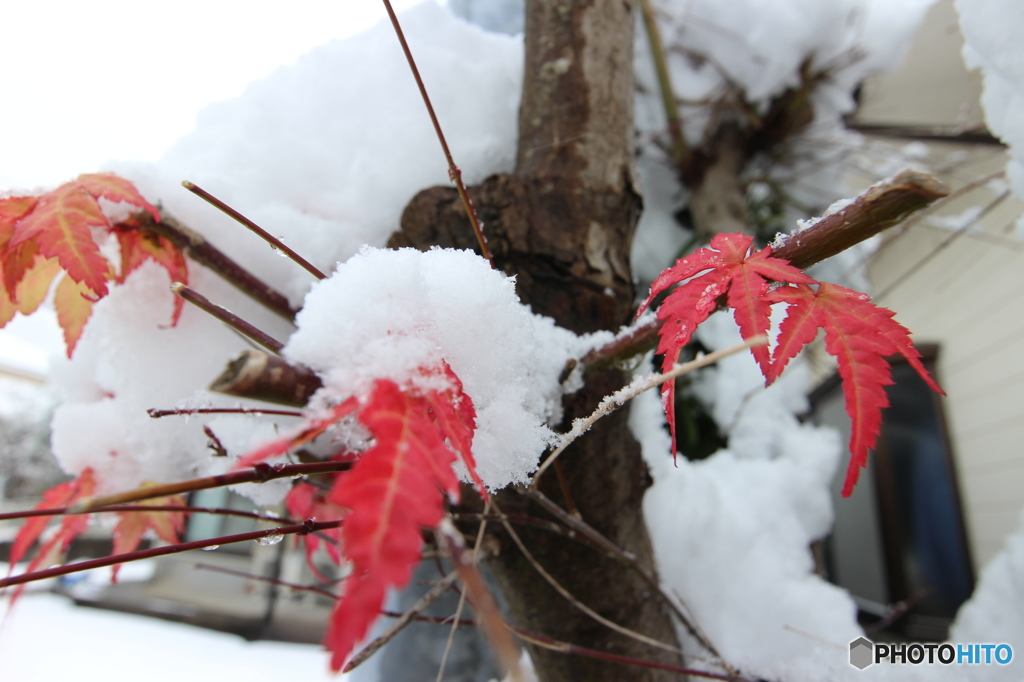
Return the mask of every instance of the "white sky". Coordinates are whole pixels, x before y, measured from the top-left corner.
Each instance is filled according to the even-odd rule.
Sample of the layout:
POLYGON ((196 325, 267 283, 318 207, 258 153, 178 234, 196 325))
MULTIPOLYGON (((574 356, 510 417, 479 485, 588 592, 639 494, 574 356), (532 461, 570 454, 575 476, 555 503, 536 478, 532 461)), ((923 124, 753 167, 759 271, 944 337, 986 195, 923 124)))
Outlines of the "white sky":
MULTIPOLYGON (((362 31, 386 17, 381 0, 293 0, 286 5, 278 0, 185 0, 140 2, 136 0, 36 0, 7 3, 4 9, 4 36, 0 43, 0 88, 0 192, 53 187, 82 173, 98 170, 108 159, 154 161, 177 139, 193 129, 196 114, 207 104, 239 95, 248 83, 265 76, 318 45, 362 31)), ((41 310, 37 319, 17 319, 0 332, 0 365, 44 371, 46 354, 61 350, 55 321, 41 310)), ((391 0, 397 12, 421 0, 391 0)))

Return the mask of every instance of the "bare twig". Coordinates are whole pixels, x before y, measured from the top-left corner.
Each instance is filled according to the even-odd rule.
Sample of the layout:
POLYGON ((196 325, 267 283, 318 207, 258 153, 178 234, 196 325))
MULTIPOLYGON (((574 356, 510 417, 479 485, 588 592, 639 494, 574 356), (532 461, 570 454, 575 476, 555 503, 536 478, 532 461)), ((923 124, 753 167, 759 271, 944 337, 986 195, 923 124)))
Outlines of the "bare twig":
POLYGON ((252 532, 171 545, 109 556, 104 558, 83 561, 72 564, 19 575, 0 580, 0 589, 36 581, 123 563, 223 545, 258 540, 272 536, 295 534, 307 534, 323 530, 338 528, 342 521, 318 522, 310 520, 305 523, 252 532))
POLYGON ((147 410, 147 414, 152 418, 160 418, 170 416, 205 414, 248 414, 258 416, 268 415, 277 416, 304 417, 303 413, 295 410, 285 410, 237 407, 239 408, 192 408, 152 409, 147 410))
POLYGON ((906 169, 890 179, 874 185, 842 209, 821 219, 811 226, 797 233, 782 237, 780 245, 773 249, 773 256, 788 260, 794 266, 803 269, 845 250, 903 221, 911 215, 950 193, 949 187, 929 174, 906 169))
POLYGON ((588 648, 553 639, 549 637, 532 633, 510 626, 511 630, 524 640, 542 648, 561 653, 577 655, 624 664, 673 672, 688 676, 732 682, 755 682, 732 674, 723 674, 697 669, 684 667, 642 659, 628 657, 588 648))
POLYGON ((246 294, 272 311, 289 320, 294 319, 297 310, 293 309, 285 296, 262 281, 242 266, 214 246, 201 235, 188 228, 166 212, 162 212, 159 223, 147 212, 141 212, 134 215, 131 220, 122 225, 155 233, 166 238, 191 259, 207 267, 246 294))
POLYGON ((575 420, 571 430, 561 436, 555 449, 534 474, 530 489, 536 489, 541 476, 567 447, 589 429, 600 418, 616 410, 630 400, 648 390, 702 367, 712 364, 725 357, 753 347, 767 344, 768 340, 766 336, 760 334, 734 346, 699 357, 694 360, 677 365, 667 373, 638 376, 626 386, 612 394, 605 397, 591 415, 583 419, 575 420))
POLYGON ((502 523, 506 531, 531 565, 538 573, 546 581, 564 598, 574 607, 601 624, 623 635, 654 647, 676 653, 682 653, 677 647, 659 641, 624 627, 602 616, 589 607, 580 602, 545 569, 539 564, 514 530, 508 521, 503 519, 502 523))
POLYGON ((684 138, 681 118, 672 86, 663 45, 655 16, 649 0, 640 0, 640 6, 656 72, 662 103, 668 126, 671 142, 671 155, 673 160, 680 169, 688 169, 692 162, 692 154, 684 138))
POLYGON ((327 276, 299 254, 235 209, 229 206, 192 182, 185 180, 181 184, 187 189, 231 217, 267 242, 271 247, 287 256, 296 263, 305 269, 316 278, 322 280, 327 276))
POLYGON ((680 599, 674 599, 665 591, 655 575, 644 569, 633 555, 624 550, 581 519, 565 511, 536 489, 527 489, 524 493, 562 521, 567 526, 593 542, 597 547, 621 560, 639 573, 652 588, 662 595, 664 601, 673 611, 694 638, 725 667, 733 673, 733 668, 727 664, 721 655, 699 627, 688 610, 684 608, 680 599))
POLYGON ((410 67, 412 73, 424 102, 449 166, 449 177, 454 182, 470 221, 479 244, 482 256, 494 267, 494 261, 473 206, 461 178, 461 171, 456 165, 450 151, 438 120, 408 44, 396 15, 389 0, 383 0, 385 7, 410 67))
POLYGON ((328 461, 302 464, 282 465, 257 464, 250 469, 169 484, 148 486, 117 494, 84 498, 69 506, 65 512, 69 514, 78 514, 87 513, 109 506, 142 500, 249 482, 264 482, 275 479, 324 473, 331 473, 348 470, 351 466, 351 462, 328 461))
MULTIPOLYGON (((439 667, 435 682, 441 682, 448 659, 460 621, 466 598, 466 590, 465 585, 461 591, 459 601, 439 667)), ((474 568, 479 562, 481 549, 488 521, 487 516, 490 510, 491 504, 490 498, 486 498, 484 510, 476 537, 472 559, 474 568)), ((518 651, 516 651, 516 676, 522 676, 518 668, 518 651)), ((455 525, 451 524, 451 530, 455 525)), ((451 548, 448 553, 451 554, 451 548)))
POLYGON ((342 672, 349 672, 363 663, 390 641, 403 629, 413 621, 415 616, 419 614, 438 598, 453 584, 458 580, 458 571, 452 571, 439 582, 409 609, 402 614, 387 630, 368 644, 354 656, 346 665, 342 672))
POLYGON ((235 314, 211 301, 191 288, 180 282, 173 282, 170 287, 171 291, 186 301, 190 303, 276 354, 279 354, 285 345, 235 314))

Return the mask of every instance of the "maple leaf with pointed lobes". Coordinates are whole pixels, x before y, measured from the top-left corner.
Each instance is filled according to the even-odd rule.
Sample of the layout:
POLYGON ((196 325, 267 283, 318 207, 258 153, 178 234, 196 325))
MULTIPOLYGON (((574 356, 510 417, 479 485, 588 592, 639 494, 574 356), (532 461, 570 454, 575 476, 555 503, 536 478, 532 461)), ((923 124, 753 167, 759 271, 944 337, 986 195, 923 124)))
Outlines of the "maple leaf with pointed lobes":
MULTIPOLYGON (((121 263, 116 281, 123 284, 129 275, 150 259, 165 268, 172 282, 188 283, 188 269, 186 259, 179 249, 163 236, 142 229, 138 220, 131 219, 113 226, 119 243, 121 254, 121 263)), ((184 299, 175 295, 171 326, 176 325, 184 305, 184 299)))
MULTIPOLYGON (((138 546, 147 530, 151 530, 162 540, 170 544, 177 544, 185 522, 185 512, 154 511, 126 511, 117 513, 119 521, 113 532, 114 536, 112 554, 123 554, 134 551, 138 546)), ((143 510, 147 507, 160 506, 185 507, 183 496, 175 495, 141 501, 135 505, 143 510)), ((116 583, 121 564, 115 564, 112 568, 111 580, 116 583)), ((142 488, 154 485, 154 483, 143 483, 142 488)))
MULTIPOLYGON (((456 457, 445 441, 445 435, 432 417, 429 402, 420 396, 410 395, 390 380, 378 380, 368 401, 359 414, 360 421, 374 434, 375 444, 362 454, 351 471, 340 477, 327 499, 349 510, 341 530, 344 552, 354 568, 332 615, 325 643, 332 653, 331 668, 336 671, 341 669, 358 641, 364 638, 378 616, 388 589, 404 587, 408 582, 422 551, 421 529, 436 526, 443 518, 444 493, 457 500, 459 487, 452 465, 456 457)), ((445 400, 441 395, 435 395, 432 401, 445 400)))
MULTIPOLYGON (((101 253, 93 237, 94 228, 109 232, 113 229, 99 202, 100 198, 115 203, 125 202, 150 213, 156 221, 160 220, 159 212, 143 198, 129 181, 111 174, 86 174, 38 197, 13 197, 0 200, 0 249, 5 300, 0 300, 0 327, 13 317, 12 310, 25 313, 19 299, 23 280, 29 277, 40 258, 55 260, 66 273, 57 291, 55 305, 70 357, 91 314, 93 303, 108 293, 107 280, 114 278, 110 265, 101 253)), ((148 259, 153 259, 167 270, 173 281, 187 282, 187 266, 179 250, 161 236, 119 238, 122 249, 122 273, 116 280, 122 284, 125 276, 148 259)), ((184 302, 176 296, 172 324, 177 323, 184 302)))
MULTIPOLYGON (((771 246, 751 254, 752 236, 722 233, 712 238, 709 248, 702 248, 683 258, 660 274, 652 284, 649 294, 637 311, 637 318, 659 294, 678 284, 658 308, 658 318, 663 320, 657 352, 663 355, 662 371, 669 371, 675 364, 683 347, 689 343, 696 328, 715 311, 720 297, 724 295, 745 340, 766 333, 770 325, 770 304, 763 299, 772 282, 811 283, 815 281, 784 260, 771 257, 771 246)), ((674 413, 675 381, 669 381, 662 385, 662 402, 671 431, 673 456, 676 451, 676 429, 674 413)), ((750 350, 766 376, 771 363, 768 347, 758 345, 750 350)))
MULTIPOLYGON (((318 521, 333 521, 343 519, 345 509, 326 500, 326 493, 310 484, 299 482, 289 492, 285 499, 285 503, 289 516, 297 520, 314 519, 318 521)), ((338 528, 323 530, 316 534, 308 534, 300 537, 296 535, 296 540, 304 542, 307 565, 320 581, 328 582, 328 579, 321 574, 313 559, 322 542, 330 558, 337 564, 341 564, 340 532, 338 528)))
MULTIPOLYGON (((332 652, 332 669, 340 670, 357 642, 361 640, 378 617, 388 590, 406 585, 422 550, 421 528, 435 527, 444 516, 444 493, 453 500, 458 498, 459 482, 452 465, 460 459, 483 496, 487 494, 477 472, 471 450, 476 418, 472 400, 451 368, 443 361, 440 366, 420 369, 430 388, 419 388, 414 383, 404 388, 386 378, 374 381, 367 397, 351 397, 324 415, 310 420, 293 434, 273 440, 239 459, 236 468, 251 466, 316 438, 336 423, 354 413, 373 438, 370 448, 356 456, 351 470, 337 474, 332 489, 323 501, 331 515, 340 509, 345 521, 340 530, 341 547, 354 568, 332 616, 325 643, 332 652), (439 389, 436 378, 445 380, 439 389)), ((298 485, 289 496, 289 512, 297 517, 319 512, 314 494, 298 485)))
MULTIPOLYGON (((26 570, 29 574, 42 566, 51 564, 59 553, 66 552, 74 538, 88 527, 89 515, 66 515, 61 518, 58 530, 52 537, 42 543, 26 570)), ((42 500, 34 509, 58 509, 67 507, 77 500, 91 496, 96 488, 92 469, 87 467, 77 479, 59 484, 43 493, 42 500)), ((19 531, 11 547, 9 558, 10 567, 8 577, 17 562, 21 561, 49 524, 51 517, 36 517, 28 519, 19 531)), ((11 597, 12 603, 23 592, 24 584, 16 587, 11 597)))
POLYGON ((880 432, 881 410, 889 405, 884 387, 892 384, 891 368, 885 358, 895 354, 901 354, 933 391, 945 395, 920 361, 920 355, 911 342, 909 331, 893 319, 895 312, 875 306, 867 295, 831 283, 820 283, 816 291, 809 286, 781 287, 764 297, 771 303, 784 302, 788 304, 787 316, 781 325, 771 367, 766 375, 769 382, 774 381, 782 372, 790 360, 824 328, 826 350, 837 358, 847 411, 851 421, 850 460, 842 492, 843 497, 850 495, 880 432))

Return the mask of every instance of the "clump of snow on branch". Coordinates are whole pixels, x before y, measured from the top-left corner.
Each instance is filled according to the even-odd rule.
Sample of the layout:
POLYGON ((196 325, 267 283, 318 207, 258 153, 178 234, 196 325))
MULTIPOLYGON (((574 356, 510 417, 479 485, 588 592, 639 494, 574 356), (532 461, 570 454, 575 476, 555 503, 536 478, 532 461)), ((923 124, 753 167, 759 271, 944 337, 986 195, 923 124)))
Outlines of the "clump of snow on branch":
MULTIPOLYGON (((1007 175, 1014 193, 1024 199, 1024 117, 1020 114, 1024 107, 1024 53, 1020 48, 1021 32, 1024 27, 1024 4, 1016 0, 957 0, 956 6, 960 19, 960 27, 965 39, 963 54, 967 67, 981 69, 983 80, 982 102, 989 131, 1003 140, 1008 146, 1011 158, 1007 166, 1007 175)), ((1024 235, 1024 218, 1018 224, 1018 231, 1024 235)))
POLYGON ((479 475, 492 489, 526 481, 553 434, 547 424, 560 421, 562 389, 558 379, 570 358, 578 357, 595 344, 555 325, 552 319, 534 314, 517 299, 513 280, 492 269, 485 260, 467 250, 435 249, 425 253, 410 249, 392 250, 367 248, 338 267, 333 276, 313 287, 297 320, 298 329, 284 350, 286 357, 320 372, 327 388, 321 398, 339 400, 368 391, 374 379, 387 378, 404 385, 424 381, 421 370, 447 362, 462 383, 478 414, 473 448, 479 475))

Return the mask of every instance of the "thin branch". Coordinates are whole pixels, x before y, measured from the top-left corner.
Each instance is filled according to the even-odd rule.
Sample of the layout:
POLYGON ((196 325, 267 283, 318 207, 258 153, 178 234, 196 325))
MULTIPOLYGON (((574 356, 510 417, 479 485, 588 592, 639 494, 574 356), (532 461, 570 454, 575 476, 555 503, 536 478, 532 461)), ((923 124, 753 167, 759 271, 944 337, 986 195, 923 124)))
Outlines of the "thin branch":
POLYGON ((755 682, 746 678, 679 666, 642 659, 628 657, 592 649, 553 639, 549 637, 532 633, 510 626, 511 630, 524 640, 542 648, 561 653, 577 655, 624 664, 661 670, 707 679, 722 680, 726 682, 755 682))
POLYGON ((782 236, 771 254, 789 261, 793 266, 803 269, 845 250, 897 224, 937 200, 950 194, 950 188, 930 174, 906 169, 892 178, 876 184, 857 197, 845 207, 819 220, 811 226, 794 234, 782 236))
POLYGON ((185 416, 199 414, 248 414, 256 416, 270 415, 275 416, 304 417, 302 412, 294 410, 285 410, 237 407, 239 408, 196 408, 152 409, 147 410, 147 414, 152 418, 161 418, 169 416, 185 416))
POLYGON ((637 376, 625 387, 605 397, 591 415, 583 419, 575 419, 571 430, 560 437, 556 448, 535 473, 529 488, 535 490, 542 475, 571 443, 588 431, 595 422, 644 392, 697 369, 714 363, 723 358, 750 348, 767 344, 768 340, 765 335, 758 335, 732 347, 701 356, 691 361, 677 365, 666 373, 637 376))
POLYGON ((276 354, 279 354, 285 345, 235 314, 213 302, 181 282, 173 282, 170 286, 171 291, 184 300, 190 303, 276 354))
MULTIPOLYGON (((151 511, 196 513, 235 516, 275 522, 295 523, 291 519, 263 514, 226 508, 218 508, 196 507, 180 505, 112 505, 93 510, 89 513, 126 512, 151 512, 151 511)), ((66 507, 47 509, 38 509, 0 514, 0 521, 16 520, 39 517, 58 516, 70 513, 66 507)))
POLYGON ((475 211, 461 178, 461 171, 455 163, 438 120, 408 44, 396 15, 389 0, 383 0, 385 7, 407 60, 431 120, 449 166, 449 177, 454 182, 470 221, 481 250, 481 254, 490 264, 493 269, 495 264, 475 211))
POLYGON ((671 158, 680 169, 688 169, 692 164, 692 154, 683 135, 683 126, 672 85, 664 49, 656 19, 649 0, 640 0, 640 6, 656 72, 663 107, 671 140, 671 158))
POLYGON ((203 563, 196 563, 193 567, 198 570, 206 570, 242 578, 253 581, 263 582, 297 591, 309 592, 335 600, 339 597, 334 593, 323 588, 312 585, 302 585, 267 576, 258 575, 236 570, 203 563))
POLYGON ((88 513, 109 506, 148 499, 249 482, 264 482, 276 479, 324 473, 333 473, 348 470, 352 466, 351 462, 328 461, 301 464, 283 465, 270 465, 262 462, 249 469, 208 477, 193 479, 171 484, 148 486, 131 491, 111 495, 90 497, 79 500, 67 508, 66 514, 77 514, 88 513))
POLYGON ((534 569, 547 582, 564 598, 574 607, 601 624, 623 635, 654 647, 676 653, 683 653, 676 647, 659 641, 629 629, 609 620, 578 600, 549 573, 540 565, 507 520, 502 519, 502 523, 506 531, 534 569))
POLYGON ((27 583, 113 565, 200 549, 249 541, 255 541, 272 536, 296 534, 305 535, 311 533, 340 527, 342 521, 316 522, 311 519, 305 523, 251 532, 136 551, 97 559, 83 561, 72 564, 19 575, 0 580, 0 589, 27 583))
POLYGON ((288 320, 293 320, 298 311, 292 308, 285 296, 262 281, 234 260, 215 247, 200 234, 190 229, 166 212, 161 212, 160 222, 155 221, 148 212, 141 212, 133 215, 132 219, 123 225, 155 233, 171 241, 180 251, 193 260, 207 267, 251 298, 288 320))
POLYGON ((359 666, 395 637, 398 633, 412 622, 416 616, 428 607, 435 601, 452 585, 458 580, 458 571, 452 571, 440 581, 411 607, 406 611, 383 633, 368 644, 354 656, 342 671, 347 673, 359 666))
POLYGON ((187 189, 223 212, 266 241, 275 250, 284 254, 319 280, 325 280, 327 276, 280 240, 269 233, 235 209, 229 206, 203 189, 188 180, 184 180, 181 184, 187 189))
POLYGON ((724 666, 731 672, 735 672, 698 626, 691 613, 669 595, 663 588, 656 576, 644 569, 633 555, 625 551, 584 521, 565 511, 538 490, 528 489, 523 493, 533 499, 569 527, 592 541, 595 545, 624 562, 639 573, 651 587, 657 591, 687 629, 691 636, 696 640, 724 666))
MULTIPOLYGON (((434 682, 441 682, 460 621, 462 612, 466 601, 466 590, 464 586, 460 591, 459 601, 453 619, 449 634, 436 677, 434 682)), ((486 497, 484 510, 481 516, 474 548, 473 560, 474 566, 479 562, 480 551, 488 521, 487 516, 490 511, 491 501, 486 497)))

